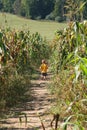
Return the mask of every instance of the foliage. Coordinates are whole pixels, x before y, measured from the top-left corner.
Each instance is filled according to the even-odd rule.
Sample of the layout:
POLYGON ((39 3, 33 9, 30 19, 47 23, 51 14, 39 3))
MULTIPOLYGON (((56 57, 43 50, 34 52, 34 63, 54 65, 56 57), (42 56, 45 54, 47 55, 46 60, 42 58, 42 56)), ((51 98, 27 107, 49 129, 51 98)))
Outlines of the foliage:
POLYGON ((23 5, 21 4, 21 0, 16 0, 14 1, 13 8, 15 14, 18 14, 19 15, 21 13, 21 6, 23 5), (20 5, 21 5, 21 6, 20 5))
POLYGON ((55 18, 53 13, 48 14, 45 18, 47 20, 54 20, 54 18, 55 18))
MULTIPOLYGON (((4 67, 0 73, 0 105, 1 103, 0 108, 1 111, 6 109, 7 108, 15 106, 19 103, 23 101, 26 97, 25 93, 30 90, 30 82, 29 77, 26 73, 25 77, 24 75, 17 74, 16 69, 11 63, 10 63, 4 67)), ((29 94, 28 96, 30 96, 29 94)))
POLYGON ((59 113, 61 117, 59 117, 65 120, 71 117, 70 120, 69 119, 67 123, 70 123, 77 124, 79 127, 84 129, 86 126, 86 122, 87 118, 86 114, 87 110, 87 84, 86 79, 87 81, 87 45, 86 40, 87 42, 87 22, 85 21, 82 23, 76 22, 72 23, 74 22, 69 23, 68 27, 61 31, 57 31, 55 36, 55 40, 53 42, 53 56, 55 59, 55 63, 57 64, 53 64, 53 65, 55 72, 55 76, 53 80, 53 84, 51 84, 51 90, 54 95, 56 100, 56 104, 55 106, 57 110, 57 113, 59 113))
POLYGON ((60 17, 63 21, 65 12, 64 8, 65 4, 65 0, 56 0, 55 3, 53 13, 55 18, 58 17, 60 17))
POLYGON ((0 0, 0 11, 5 12, 13 13, 14 14, 21 15, 21 16, 33 19, 38 19, 38 17, 41 19, 45 19, 46 17, 51 19, 54 20, 53 18, 60 17, 61 17, 62 20, 67 20, 68 17, 71 20, 73 20, 74 17, 74 20, 79 20, 86 19, 87 17, 87 6, 86 6, 87 4, 85 0, 31 0, 33 1, 29 0, 0 0), (50 15, 52 12, 53 16, 51 15, 50 15), (49 15, 51 16, 49 17, 48 17, 49 15))
POLYGON ((0 0, 1 6, 1 10, 7 12, 13 13, 13 9, 12 6, 14 2, 14 0, 9 1, 11 0, 0 0))
POLYGON ((0 32, 0 103, 2 104, 0 110, 4 109, 7 107, 13 106, 20 102, 20 101, 24 99, 25 95, 26 92, 29 91, 31 83, 30 82, 30 76, 33 72, 36 66, 36 70, 39 67, 40 63, 43 58, 47 58, 48 59, 50 55, 50 47, 46 40, 41 37, 39 33, 31 34, 30 31, 20 31, 12 30, 9 28, 6 29, 1 29, 0 32), (17 98, 14 98, 15 97, 17 98))
POLYGON ((83 2, 80 0, 66 0, 66 6, 65 4, 66 12, 68 13, 64 14, 70 19, 68 20, 73 21, 77 20, 82 21, 83 20, 83 16, 84 6, 86 3, 87 2, 83 2))
POLYGON ((84 21, 84 23, 77 23, 79 22, 74 23, 70 22, 68 27, 63 30, 65 31, 57 31, 56 34, 56 39, 58 42, 55 46, 57 45, 56 49, 57 47, 58 49, 57 48, 58 52, 57 50, 58 54, 58 64, 57 68, 59 65, 59 69, 58 67, 57 70, 60 69, 62 69, 63 66, 63 68, 67 68, 67 67, 71 61, 71 64, 76 62, 76 64, 79 63, 77 64, 82 63, 78 61, 84 60, 84 55, 86 58, 87 53, 86 48, 86 38, 87 40, 86 33, 87 33, 86 30, 87 22, 84 21))
POLYGON ((60 22, 61 22, 63 21, 62 17, 58 16, 56 18, 55 16, 55 21, 60 22))
POLYGON ((86 124, 87 115, 86 117, 87 109, 87 94, 86 96, 87 90, 87 85, 84 85, 81 80, 81 78, 78 83, 74 84, 73 85, 73 80, 75 76, 73 73, 74 70, 69 69, 71 70, 70 71, 64 70, 53 78, 53 83, 51 83, 51 87, 50 87, 52 95, 54 95, 54 97, 56 100, 56 102, 55 107, 52 108, 53 113, 58 113, 60 114, 60 118, 62 121, 67 119, 70 116, 74 115, 75 116, 70 119, 71 124, 73 121, 74 125, 76 122, 80 122, 81 124, 81 125, 85 126, 86 124))
POLYGON ((2 50, 3 50, 2 59, 2 64, 7 63, 9 61, 11 61, 14 65, 15 66, 17 67, 17 71, 18 70, 22 69, 22 73, 24 69, 24 71, 25 71, 30 69, 31 71, 31 65, 36 64, 34 65, 39 65, 40 62, 42 58, 48 58, 49 56, 50 51, 50 47, 46 40, 41 37, 37 32, 34 34, 30 34, 30 32, 28 31, 20 31, 16 32, 14 29, 13 31, 8 29, 6 30, 1 30, 1 41, 0 45, 2 50))
MULTIPOLYGON (((49 14, 53 9, 54 1, 50 0, 46 1, 48 0, 40 0, 42 1, 34 0, 30 1, 32 0, 25 0, 25 2, 21 2, 20 5, 22 4, 22 8, 24 5, 25 11, 25 16, 28 18, 36 19, 39 15, 42 19, 46 17, 45 16, 49 14)), ((22 10, 21 11, 22 13, 22 10)))

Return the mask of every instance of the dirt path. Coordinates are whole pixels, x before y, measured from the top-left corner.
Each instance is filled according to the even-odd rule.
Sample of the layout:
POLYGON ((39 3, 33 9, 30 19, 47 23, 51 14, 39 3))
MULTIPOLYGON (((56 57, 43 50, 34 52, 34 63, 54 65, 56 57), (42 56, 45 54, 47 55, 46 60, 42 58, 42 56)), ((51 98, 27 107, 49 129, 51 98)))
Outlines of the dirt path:
POLYGON ((41 120, 43 120, 44 125, 46 129, 47 130, 51 130, 50 126, 48 125, 50 125, 51 117, 53 115, 48 114, 49 110, 49 109, 51 106, 51 98, 52 98, 50 94, 48 93, 47 88, 47 84, 50 82, 48 81, 36 80, 32 80, 32 85, 33 85, 32 89, 32 93, 33 99, 31 101, 27 102, 19 109, 20 108, 16 108, 12 111, 15 111, 17 113, 22 113, 14 116, 10 115, 12 116, 6 119, 1 121, 0 124, 0 130, 1 130, 2 127, 6 128, 6 130, 20 130, 18 129, 23 130, 43 130, 41 123, 41 120))

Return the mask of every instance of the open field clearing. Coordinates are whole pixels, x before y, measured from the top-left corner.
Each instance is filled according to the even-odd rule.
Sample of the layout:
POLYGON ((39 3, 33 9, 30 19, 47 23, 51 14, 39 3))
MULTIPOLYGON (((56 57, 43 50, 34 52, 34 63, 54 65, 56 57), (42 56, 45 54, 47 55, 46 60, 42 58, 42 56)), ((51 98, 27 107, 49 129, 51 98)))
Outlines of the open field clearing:
POLYGON ((0 13, 0 27, 7 27, 23 30, 30 30, 31 33, 39 32, 42 36, 42 37, 46 37, 48 39, 53 39, 55 32, 57 29, 59 30, 64 28, 68 25, 65 23, 60 23, 49 21, 38 21, 26 19, 19 17, 15 15, 8 14, 2 13, 0 13))

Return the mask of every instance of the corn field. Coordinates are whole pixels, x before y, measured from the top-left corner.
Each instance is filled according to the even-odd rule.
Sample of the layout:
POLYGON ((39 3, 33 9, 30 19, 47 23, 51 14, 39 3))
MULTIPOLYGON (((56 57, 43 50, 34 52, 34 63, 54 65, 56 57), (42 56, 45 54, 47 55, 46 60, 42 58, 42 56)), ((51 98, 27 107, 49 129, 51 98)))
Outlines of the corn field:
POLYGON ((41 62, 42 58, 49 58, 50 48, 48 42, 40 36, 40 35, 37 31, 35 34, 31 34, 30 31, 25 31, 20 30, 20 31, 14 29, 14 30, 9 29, 11 28, 2 29, 1 27, 0 32, 0 110, 6 109, 8 107, 13 106, 22 100, 23 100, 23 96, 27 90, 28 89, 30 88, 30 78, 36 67, 36 69, 37 69, 41 62), (17 98, 14 98, 15 97, 17 98))
POLYGON ((85 21, 81 23, 77 22, 71 22, 67 25, 69 26, 63 30, 57 30, 55 35, 55 39, 53 41, 53 48, 52 46, 53 53, 51 58, 52 68, 52 72, 54 69, 54 74, 53 83, 52 83, 50 88, 51 90, 51 92, 54 96, 56 100, 56 104, 52 109, 52 111, 59 114, 60 116, 60 120, 62 120, 64 121, 63 130, 65 130, 67 129, 67 125, 73 125, 73 129, 78 130, 85 130, 85 128, 87 128, 87 86, 87 22, 85 21), (54 64, 53 62, 54 59, 54 64))

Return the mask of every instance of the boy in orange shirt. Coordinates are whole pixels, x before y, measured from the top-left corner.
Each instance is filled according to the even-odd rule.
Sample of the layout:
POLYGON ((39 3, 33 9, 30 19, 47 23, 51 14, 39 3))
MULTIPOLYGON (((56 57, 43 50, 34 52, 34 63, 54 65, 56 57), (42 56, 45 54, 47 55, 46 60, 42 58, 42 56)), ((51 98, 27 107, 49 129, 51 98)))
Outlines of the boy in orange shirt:
POLYGON ((46 60, 42 60, 42 63, 40 67, 41 75, 42 79, 46 80, 44 79, 46 79, 48 67, 45 61, 46 60))

